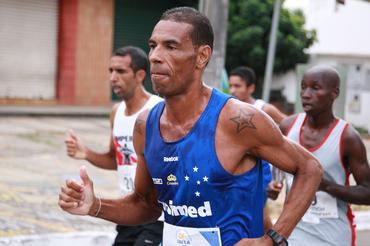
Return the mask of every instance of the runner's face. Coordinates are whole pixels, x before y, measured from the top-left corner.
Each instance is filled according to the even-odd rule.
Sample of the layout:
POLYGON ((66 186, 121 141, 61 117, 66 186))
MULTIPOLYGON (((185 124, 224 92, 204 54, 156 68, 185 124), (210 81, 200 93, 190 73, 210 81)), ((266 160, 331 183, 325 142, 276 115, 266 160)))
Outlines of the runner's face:
POLYGON ((247 83, 239 76, 235 75, 231 75, 229 78, 229 88, 230 94, 242 101, 247 102, 249 101, 251 96, 254 91, 254 86, 252 85, 247 86, 247 83))
POLYGON ((113 56, 111 59, 109 69, 110 75, 110 79, 114 93, 120 98, 127 100, 134 96, 135 90, 140 83, 137 78, 135 73, 132 69, 130 65, 131 65, 131 57, 128 55, 124 56, 113 56))
POLYGON ((193 45, 190 34, 193 28, 190 24, 171 21, 159 21, 153 31, 149 43, 150 49, 149 56, 151 75, 154 89, 162 96, 171 96, 180 94, 190 86, 195 77, 194 73, 196 65, 197 49, 193 45))
POLYGON ((322 76, 318 73, 309 73, 304 75, 301 85, 301 92, 300 94, 304 111, 309 114, 314 115, 332 108, 332 105, 335 98, 333 92, 334 88, 332 88, 327 82, 323 81, 322 76))

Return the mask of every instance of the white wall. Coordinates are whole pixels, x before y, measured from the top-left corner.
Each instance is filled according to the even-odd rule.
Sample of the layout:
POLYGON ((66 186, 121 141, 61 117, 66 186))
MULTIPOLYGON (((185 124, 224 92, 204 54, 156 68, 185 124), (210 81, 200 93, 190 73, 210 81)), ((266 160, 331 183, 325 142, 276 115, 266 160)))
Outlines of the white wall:
POLYGON ((356 55, 363 56, 370 55, 370 30, 369 26, 370 20, 370 3, 362 0, 346 0, 344 5, 336 4, 336 0, 286 0, 284 6, 289 9, 294 9, 299 8, 303 10, 306 18, 306 23, 305 27, 308 29, 316 29, 318 41, 308 50, 308 53, 313 54, 327 54, 356 55))
MULTIPOLYGON (((347 71, 346 80, 346 87, 342 93, 345 93, 344 112, 345 119, 354 125, 370 129, 370 29, 369 25, 370 21, 370 2, 359 0, 346 0, 344 5, 336 4, 336 0, 286 0, 283 6, 289 9, 302 9, 306 18, 306 29, 316 29, 318 41, 307 51, 310 55, 310 60, 309 64, 322 64, 340 67, 347 71), (356 94, 358 98, 357 102, 354 99, 356 94)), ((284 88, 283 92, 290 102, 295 102, 297 78, 290 72, 285 75, 274 77, 273 88, 284 88)))
POLYGON ((288 102, 293 104, 296 100, 296 92, 297 88, 296 83, 297 80, 295 70, 291 70, 287 72, 287 73, 279 75, 274 75, 272 81, 271 88, 274 90, 282 90, 282 94, 286 97, 288 102))

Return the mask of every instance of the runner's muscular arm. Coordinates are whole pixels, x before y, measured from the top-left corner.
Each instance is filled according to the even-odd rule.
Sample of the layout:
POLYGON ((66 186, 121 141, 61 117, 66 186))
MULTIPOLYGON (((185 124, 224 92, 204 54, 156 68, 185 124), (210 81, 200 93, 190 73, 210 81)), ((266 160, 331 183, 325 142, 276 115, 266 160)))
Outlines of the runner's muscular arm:
POLYGON ((273 228, 287 238, 301 218, 309 206, 321 180, 322 172, 321 166, 317 160, 308 151, 284 137, 276 124, 263 113, 248 105, 239 103, 235 108, 239 109, 229 113, 231 119, 243 115, 245 117, 238 119, 238 124, 234 125, 234 139, 245 146, 245 152, 268 161, 280 169, 293 174, 295 177, 291 191, 286 199, 282 213, 273 228))
POLYGON ((343 151, 342 157, 345 164, 352 174, 357 184, 353 186, 343 186, 323 179, 320 185, 319 189, 328 193, 335 197, 347 202, 355 204, 370 205, 370 168, 367 159, 365 146, 357 132, 350 126, 345 129, 345 131, 341 140, 342 144, 343 151))
POLYGON ((286 115, 277 109, 274 105, 268 103, 267 102, 263 108, 263 111, 267 113, 274 121, 276 124, 280 124, 280 123, 286 116, 286 115))
POLYGON ((294 122, 297 117, 296 113, 295 115, 292 115, 285 118, 279 123, 281 124, 278 124, 280 129, 283 134, 283 135, 287 136, 289 130, 292 126, 294 122))
MULTIPOLYGON (((274 121, 275 123, 279 125, 282 121, 285 117, 288 117, 273 105, 267 102, 263 108, 263 111, 269 115, 274 121)), ((282 188, 282 180, 276 181, 278 180, 271 180, 266 190, 267 190, 267 194, 270 199, 275 200, 277 199, 280 192, 282 188)), ((283 172, 273 165, 272 169, 272 173, 281 172, 283 172)))
POLYGON ((322 171, 321 166, 317 160, 307 151, 303 148, 281 135, 280 131, 276 128, 275 130, 265 130, 260 135, 262 145, 256 147, 252 149, 252 152, 271 163, 278 168, 295 176, 292 188, 285 201, 282 213, 273 227, 276 230, 286 237, 288 237, 309 206, 318 187, 322 176, 322 171), (280 132, 276 135, 273 131, 280 132))
MULTIPOLYGON (((267 191, 268 197, 274 200, 276 200, 283 187, 283 183, 272 180, 267 188, 267 191)), ((296 118, 296 115, 292 115, 294 116, 290 116, 286 117, 280 122, 279 127, 283 134, 286 136, 288 131, 290 127, 293 123, 296 118)), ((277 169, 274 165, 273 169, 277 169)), ((282 182, 284 180, 284 176, 283 178, 282 182)))
POLYGON ((154 221, 160 216, 161 212, 157 200, 155 188, 146 166, 143 153, 145 142, 145 124, 147 111, 139 115, 135 125, 134 134, 134 142, 135 148, 138 158, 138 163, 135 181, 135 191, 131 194, 120 199, 99 199, 94 195, 93 183, 87 174, 84 166, 80 170, 80 176, 82 180, 82 184, 68 179, 65 186, 61 187, 58 205, 64 210, 72 214, 94 216, 114 222, 118 224, 129 225, 135 225, 147 223, 154 221))
POLYGON ((95 166, 104 169, 112 170, 116 170, 117 169, 117 165, 115 157, 115 148, 113 140, 113 130, 115 114, 116 114, 119 104, 116 104, 113 108, 112 112, 110 116, 110 126, 111 130, 110 135, 109 149, 107 152, 103 153, 98 153, 94 151, 89 148, 86 148, 86 157, 85 159, 95 166))

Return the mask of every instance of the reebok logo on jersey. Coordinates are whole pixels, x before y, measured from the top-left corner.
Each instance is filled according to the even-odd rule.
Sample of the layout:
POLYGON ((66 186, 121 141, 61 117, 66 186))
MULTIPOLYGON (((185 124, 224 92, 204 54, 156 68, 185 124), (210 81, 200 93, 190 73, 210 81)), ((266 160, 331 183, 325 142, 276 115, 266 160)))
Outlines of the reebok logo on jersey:
POLYGON ((201 206, 197 208, 193 206, 181 205, 177 205, 179 206, 173 205, 173 200, 169 200, 169 205, 164 202, 158 201, 163 205, 163 209, 168 215, 175 216, 188 216, 194 218, 199 217, 203 217, 212 216, 211 206, 209 201, 205 201, 203 206, 201 206))
POLYGON ((166 162, 174 162, 179 160, 178 156, 172 156, 170 157, 163 157, 163 161, 166 162))

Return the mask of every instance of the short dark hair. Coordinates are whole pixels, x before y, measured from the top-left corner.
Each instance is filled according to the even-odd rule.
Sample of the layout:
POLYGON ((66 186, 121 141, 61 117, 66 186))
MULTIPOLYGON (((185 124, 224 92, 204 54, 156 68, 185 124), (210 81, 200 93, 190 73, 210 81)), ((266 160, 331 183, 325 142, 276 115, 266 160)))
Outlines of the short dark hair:
POLYGON ((148 58, 146 53, 141 49, 137 47, 133 46, 126 46, 118 48, 113 52, 113 56, 127 56, 127 55, 131 57, 131 63, 130 67, 132 68, 135 73, 139 70, 143 70, 147 73, 148 63, 148 58))
POLYGON ((240 66, 234 69, 230 72, 230 76, 232 76, 232 75, 241 77, 246 83, 247 86, 254 84, 256 85, 256 76, 254 70, 248 67, 242 66, 240 66))
POLYGON ((189 7, 177 7, 168 10, 163 13, 160 20, 170 20, 175 22, 186 23, 192 25, 193 29, 190 35, 194 46, 198 46, 203 45, 209 45, 213 50, 214 33, 210 22, 208 18, 197 10, 193 8, 189 7))

